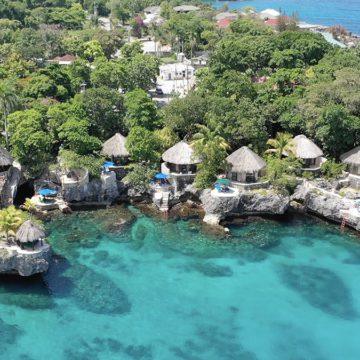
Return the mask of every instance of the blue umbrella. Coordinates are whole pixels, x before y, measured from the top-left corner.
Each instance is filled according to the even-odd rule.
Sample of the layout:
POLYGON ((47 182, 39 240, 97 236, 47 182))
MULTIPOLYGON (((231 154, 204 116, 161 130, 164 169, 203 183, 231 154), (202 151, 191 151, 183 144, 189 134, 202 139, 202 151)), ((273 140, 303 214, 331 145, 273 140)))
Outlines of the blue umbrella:
POLYGON ((40 189, 37 193, 39 194, 37 195, 46 196, 53 196, 57 195, 57 191, 55 190, 54 190, 47 188, 42 188, 44 189, 40 189))
POLYGON ((162 173, 158 173, 155 175, 155 179, 161 180, 163 179, 167 179, 169 176, 166 174, 162 173))
POLYGON ((115 165, 114 162, 108 161, 106 161, 103 165, 103 167, 107 168, 111 167, 115 165))

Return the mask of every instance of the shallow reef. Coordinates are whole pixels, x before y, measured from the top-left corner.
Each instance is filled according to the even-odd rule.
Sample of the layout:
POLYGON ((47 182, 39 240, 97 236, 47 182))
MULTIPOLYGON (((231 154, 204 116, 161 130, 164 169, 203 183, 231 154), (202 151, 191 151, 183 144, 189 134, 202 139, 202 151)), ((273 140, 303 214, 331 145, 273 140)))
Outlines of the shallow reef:
POLYGON ((0 356, 3 356, 9 346, 10 347, 17 343, 18 338, 22 335, 23 331, 15 325, 10 325, 0 318, 0 350, 3 355, 0 356))
POLYGON ((311 266, 280 265, 279 274, 284 284, 295 291, 311 305, 330 315, 340 317, 349 320, 355 320, 358 316, 353 304, 351 291, 337 274, 327 269, 311 266))
POLYGON ((47 224, 50 234, 50 241, 55 251, 49 271, 44 275, 13 281, 9 278, 0 278, 0 308, 2 315, 0 346, 10 359, 31 360, 45 357, 63 360, 205 360, 320 360, 357 359, 360 347, 357 337, 360 329, 358 286, 360 245, 348 232, 341 232, 335 227, 308 219, 283 221, 264 219, 258 222, 247 220, 238 224, 227 224, 231 231, 231 236, 218 232, 207 231, 198 220, 168 220, 148 217, 135 208, 117 210, 105 209, 98 212, 81 212, 59 217, 47 224), (130 223, 123 224, 123 211, 128 212, 130 223), (34 330, 40 346, 28 346, 34 342, 34 330))
POLYGON ((82 265, 77 264, 72 266, 66 273, 66 276, 74 279, 74 287, 72 290, 71 294, 74 298, 80 307, 92 312, 102 314, 124 314, 129 312, 131 308, 131 304, 127 296, 111 279, 92 270, 82 265))
POLYGON ((110 240, 116 242, 128 241, 126 236, 127 230, 135 218, 134 214, 127 208, 123 206, 116 206, 108 209, 104 209, 95 211, 83 212, 77 212, 70 215, 60 215, 47 224, 47 229, 50 235, 49 241, 55 253, 66 257, 70 259, 75 259, 79 258, 81 248, 95 248, 100 242, 110 240))
POLYGON ((97 337, 90 340, 83 340, 74 346, 64 349, 63 354, 66 359, 77 360, 94 360, 99 359, 98 354, 105 352, 112 354, 111 358, 135 360, 153 360, 152 349, 151 345, 137 345, 131 344, 127 345, 116 339, 109 337, 97 337))
POLYGON ((229 277, 233 275, 233 270, 228 266, 223 266, 219 265, 209 262, 205 262, 199 261, 201 262, 196 262, 189 267, 189 270, 193 270, 197 271, 207 277, 229 277))

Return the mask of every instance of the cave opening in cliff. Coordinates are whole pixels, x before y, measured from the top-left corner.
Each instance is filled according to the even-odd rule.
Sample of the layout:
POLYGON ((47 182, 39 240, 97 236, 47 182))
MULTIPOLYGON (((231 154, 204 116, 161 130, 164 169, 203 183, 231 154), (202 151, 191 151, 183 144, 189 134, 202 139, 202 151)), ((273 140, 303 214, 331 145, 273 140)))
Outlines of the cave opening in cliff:
POLYGON ((31 198, 35 193, 34 186, 34 182, 32 181, 27 181, 18 187, 16 195, 14 201, 14 205, 18 206, 22 205, 25 201, 26 198, 31 198))

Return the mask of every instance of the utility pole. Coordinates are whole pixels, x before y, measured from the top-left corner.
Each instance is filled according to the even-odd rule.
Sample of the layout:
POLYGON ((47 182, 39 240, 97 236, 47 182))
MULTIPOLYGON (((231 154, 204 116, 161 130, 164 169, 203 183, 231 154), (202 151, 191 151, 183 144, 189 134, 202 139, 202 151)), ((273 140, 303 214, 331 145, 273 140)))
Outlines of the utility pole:
POLYGON ((98 7, 95 0, 94 0, 93 4, 94 18, 96 19, 98 16, 98 7))
POLYGON ((93 3, 93 24, 94 28, 96 28, 98 24, 98 8, 96 2, 96 0, 94 0, 93 3))

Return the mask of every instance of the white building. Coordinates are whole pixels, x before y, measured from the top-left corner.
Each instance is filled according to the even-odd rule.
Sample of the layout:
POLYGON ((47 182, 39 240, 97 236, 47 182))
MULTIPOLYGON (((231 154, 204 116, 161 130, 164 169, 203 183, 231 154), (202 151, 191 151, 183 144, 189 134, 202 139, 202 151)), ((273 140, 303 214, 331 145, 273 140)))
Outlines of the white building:
POLYGON ((170 54, 172 49, 170 45, 162 45, 159 41, 155 42, 154 40, 146 40, 141 42, 143 47, 143 52, 146 54, 154 55, 159 56, 166 56, 170 54))
POLYGON ((165 22, 165 19, 159 15, 157 14, 145 14, 145 18, 143 21, 143 23, 147 26, 151 25, 160 26, 165 22))
POLYGON ((276 19, 282 14, 278 11, 273 9, 265 9, 259 13, 260 18, 264 20, 275 19, 276 19))
POLYGON ((188 79, 192 78, 195 74, 195 69, 193 66, 181 63, 168 63, 170 64, 165 64, 161 65, 159 69, 160 71, 160 78, 165 81, 174 80, 188 79))

